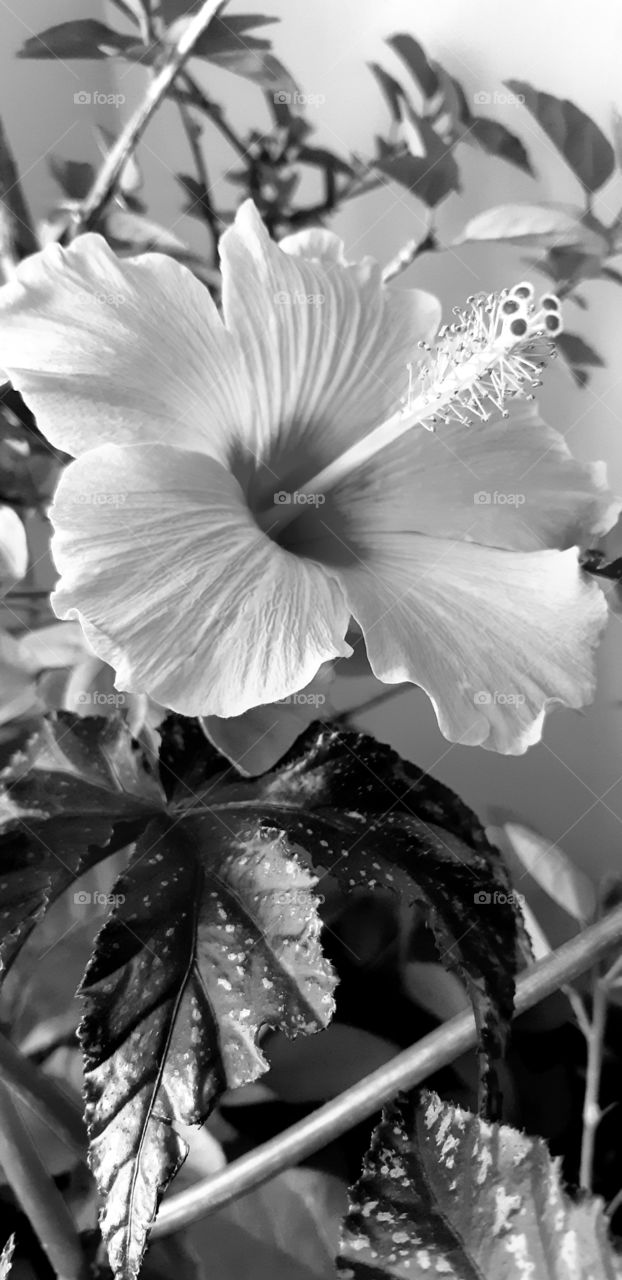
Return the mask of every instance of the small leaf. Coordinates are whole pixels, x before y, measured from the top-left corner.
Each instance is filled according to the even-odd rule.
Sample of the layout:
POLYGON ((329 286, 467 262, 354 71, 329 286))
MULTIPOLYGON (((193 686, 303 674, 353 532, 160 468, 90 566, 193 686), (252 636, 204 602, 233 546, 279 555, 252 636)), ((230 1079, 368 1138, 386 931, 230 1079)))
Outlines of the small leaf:
POLYGON ((386 40, 388 44, 401 59, 413 76, 424 98, 428 100, 432 99, 440 92, 441 88, 439 79, 434 68, 427 58, 420 44, 411 35, 399 33, 386 40))
POLYGON ((1 775, 0 812, 0 880, 3 886, 0 919, 0 958, 7 969, 38 919, 44 914, 48 906, 83 873, 114 851, 125 847, 163 805, 164 797, 139 750, 134 745, 122 717, 104 720, 95 717, 83 720, 62 712, 45 720, 41 728, 1 775))
POLYGON ((95 174, 93 166, 89 163, 52 156, 49 160, 49 167, 53 176, 65 195, 71 200, 83 200, 92 186, 95 174))
POLYGON ((459 171, 451 150, 424 119, 418 119, 417 124, 423 155, 415 156, 406 145, 398 149, 379 139, 379 153, 374 163, 378 170, 407 189, 429 207, 435 207, 452 192, 460 190, 459 171))
POLYGON ((521 243, 531 241, 545 244, 551 242, 557 245, 575 245, 587 247, 597 243, 600 248, 603 237, 597 237, 582 221, 582 210, 568 206, 536 205, 518 203, 493 207, 476 216, 467 223, 456 242, 491 240, 502 240, 521 243))
POLYGON ((609 179, 614 170, 615 158, 612 145, 592 119, 570 101, 536 90, 526 82, 518 80, 507 80, 506 84, 511 91, 519 95, 527 108, 562 155, 571 169, 588 192, 595 192, 609 179))
POLYGON ((86 18, 70 21, 48 28, 39 33, 28 38, 18 51, 17 56, 22 58, 37 59, 104 59, 112 54, 120 54, 137 47, 136 38, 123 35, 95 19, 86 18))
POLYGON ((405 98, 404 91, 399 83, 377 63, 369 63, 369 67, 376 79, 387 103, 393 119, 397 123, 401 118, 401 106, 405 98))
POLYGON ((556 340, 556 344, 567 365, 575 383, 583 388, 589 380, 589 369, 595 367, 604 367, 604 361, 585 340, 578 335, 564 330, 556 340))
POLYGON ((510 822, 504 824, 503 831, 512 851, 521 865, 554 902, 580 923, 585 924, 593 919, 596 906, 596 890, 591 880, 573 863, 560 846, 547 840, 538 833, 518 823, 510 822))
POLYGON ((486 1124, 467 1111, 443 1102, 436 1094, 424 1093, 420 1108, 408 1100, 388 1108, 373 1135, 361 1178, 351 1193, 350 1210, 344 1224, 338 1272, 346 1280, 428 1279, 435 1274, 466 1280, 615 1280, 620 1273, 608 1237, 607 1222, 601 1200, 586 1198, 576 1204, 566 1194, 561 1181, 559 1161, 551 1158, 543 1139, 529 1137, 506 1126, 486 1124))
POLYGON ((203 1124, 218 1094, 256 1079, 268 1065, 256 1041, 261 1028, 274 1027, 293 1035, 319 1030, 332 1016, 334 978, 319 946, 320 923, 312 890, 315 879, 298 863, 277 831, 262 835, 250 813, 220 815, 203 810, 204 816, 155 820, 137 843, 135 856, 113 890, 118 905, 100 934, 81 989, 87 1009, 79 1032, 85 1056, 85 1083, 91 1164, 105 1203, 100 1223, 113 1270, 124 1277, 136 1277, 161 1194, 186 1157, 186 1147, 173 1123, 203 1124))
POLYGON ((521 139, 499 121, 483 117, 473 117, 470 122, 468 130, 461 136, 461 141, 473 141, 489 154, 505 160, 532 176, 534 172, 526 149, 521 139))

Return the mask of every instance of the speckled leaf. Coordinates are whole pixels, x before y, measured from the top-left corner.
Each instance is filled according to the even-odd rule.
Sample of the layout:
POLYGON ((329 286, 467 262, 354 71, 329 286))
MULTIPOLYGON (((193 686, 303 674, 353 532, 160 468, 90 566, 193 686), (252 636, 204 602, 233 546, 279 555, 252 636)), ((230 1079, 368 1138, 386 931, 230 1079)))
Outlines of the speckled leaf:
POLYGON ((13 1255, 15 1246, 15 1236, 11 1235, 5 1244, 0 1255, 0 1280, 9 1280, 13 1255))
POLYGON ((293 1035, 321 1030, 332 1015, 334 977, 319 945, 320 922, 312 889, 316 879, 297 861, 279 830, 261 831, 252 813, 216 805, 183 817, 155 818, 137 844, 133 859, 113 890, 118 903, 100 935, 81 989, 87 1005, 80 1032, 84 1052, 90 1159, 104 1202, 101 1227, 115 1274, 136 1277, 160 1196, 184 1160, 187 1149, 174 1124, 202 1124, 219 1094, 255 1079, 269 1067, 256 1041, 261 1028, 269 1026, 293 1035))
POLYGON ((411 1101, 391 1106, 375 1131, 360 1180, 351 1193, 350 1210, 344 1225, 338 1271, 343 1280, 427 1280, 438 1275, 447 1280, 590 1280, 617 1280, 619 1263, 609 1244, 602 1202, 593 1198, 574 1203, 563 1190, 558 1161, 552 1159, 542 1138, 530 1138, 506 1126, 490 1125, 428 1092, 417 1110, 411 1101))
POLYGON ((502 1056, 511 1015, 520 917, 501 858, 489 843, 475 815, 448 789, 367 735, 340 731, 328 725, 312 725, 274 769, 258 778, 244 781, 231 769, 219 775, 219 757, 180 717, 171 717, 165 726, 161 757, 166 787, 172 790, 172 808, 206 804, 228 822, 234 813, 251 813, 258 820, 284 830, 289 840, 304 849, 315 865, 331 872, 347 892, 359 886, 391 888, 423 905, 435 932, 443 965, 457 970, 466 981, 474 1006, 483 1058, 482 1105, 488 1115, 496 1115, 498 1100, 495 1066, 502 1056))
POLYGON ((24 751, 18 753, 0 777, 0 962, 7 969, 36 922, 55 898, 98 861, 130 843, 146 824, 151 815, 164 807, 164 793, 121 718, 78 717, 63 712, 47 717, 24 751))
POLYGON ((615 165, 615 157, 612 145, 593 120, 572 102, 535 89, 529 83, 518 80, 507 80, 506 84, 511 91, 519 96, 527 109, 534 117, 587 191, 593 192, 600 188, 612 175, 615 165))

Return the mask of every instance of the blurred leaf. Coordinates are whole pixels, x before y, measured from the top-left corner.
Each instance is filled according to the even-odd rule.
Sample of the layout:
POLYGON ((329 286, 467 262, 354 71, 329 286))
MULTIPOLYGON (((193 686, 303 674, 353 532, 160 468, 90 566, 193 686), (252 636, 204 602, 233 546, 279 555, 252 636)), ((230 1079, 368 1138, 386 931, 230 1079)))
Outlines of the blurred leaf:
POLYGON ((146 252, 154 250, 175 255, 191 253, 186 244, 176 235, 165 227, 141 214, 114 205, 106 211, 105 219, 106 237, 114 248, 134 250, 140 252, 146 252))
POLYGON ((384 1065, 401 1051, 398 1045, 358 1027, 335 1022, 311 1039, 290 1041, 280 1034, 270 1035, 263 1046, 271 1070, 264 1078, 265 1083, 283 1102, 294 1103, 323 1101, 336 1096, 371 1072, 384 1065))
MULTIPOLYGON (((429 207, 435 207, 451 193, 460 190, 459 171, 452 152, 426 121, 420 118, 416 123, 425 155, 416 156, 406 147, 397 149, 379 138, 379 153, 374 162, 376 168, 386 176, 403 186, 429 207)), ((409 123, 415 124, 412 114, 409 123)))
POLYGON ((185 1231, 179 1231, 165 1237, 157 1239, 150 1245, 141 1268, 141 1280, 169 1280, 173 1277, 177 1280, 213 1280, 213 1276, 204 1269, 202 1261, 187 1239, 185 1231))
POLYGON ((467 223, 455 243, 462 243, 466 241, 499 240, 522 243, 531 242, 546 244, 553 242, 555 247, 563 245, 576 245, 588 250, 592 248, 599 249, 603 247, 603 239, 583 223, 581 210, 570 206, 554 205, 536 205, 525 203, 517 203, 493 207, 477 215, 467 223))
POLYGON ((95 19, 86 18, 61 23, 28 38, 17 52, 17 57, 35 59, 47 59, 51 58, 66 59, 103 59, 113 54, 126 53, 132 48, 137 49, 136 38, 123 35, 95 19))
POLYGON ((622 272, 619 271, 609 266, 603 266, 601 269, 600 275, 613 283, 622 284, 622 272))
POLYGON ((105 1206, 99 1221, 113 1270, 120 1276, 135 1277, 140 1267, 148 1233, 162 1192, 183 1163, 187 1149, 173 1122, 202 1125, 218 1095, 255 1079, 268 1066, 256 1040, 264 1026, 280 1028, 292 1035, 308 1034, 325 1026, 332 1013, 334 978, 319 946, 320 923, 312 890, 315 880, 296 860, 278 831, 262 834, 252 812, 238 816, 229 808, 226 823, 205 805, 200 815, 155 819, 137 842, 135 855, 113 889, 117 904, 99 936, 80 991, 87 1004, 79 1034, 85 1057, 85 1089, 90 1140, 90 1160, 105 1206))
POLYGON ((326 148, 304 145, 299 148, 297 158, 301 161, 312 166, 344 175, 349 177, 353 176, 354 170, 350 164, 326 148))
POLYGON ((291 1169, 187 1229, 185 1233, 199 1256, 208 1261, 205 1280, 326 1280, 335 1275, 334 1260, 338 1248, 340 1220, 347 1206, 345 1186, 333 1175, 305 1167, 291 1169))
POLYGON ((344 891, 381 886, 423 906, 446 964, 459 972, 467 984, 480 1028, 486 1090, 490 1089, 490 1106, 496 1104, 496 1067, 502 1053, 512 1008, 513 976, 516 966, 518 913, 500 856, 489 846, 477 818, 449 790, 364 734, 341 732, 324 725, 312 725, 276 767, 258 778, 227 783, 226 775, 215 796, 209 772, 203 781, 198 770, 218 767, 217 757, 212 765, 198 729, 182 717, 171 716, 165 724, 161 758, 164 771, 170 759, 174 773, 199 796, 209 784, 210 807, 226 802, 229 787, 235 788, 226 809, 228 823, 233 820, 235 800, 244 800, 243 814, 281 829, 290 841, 308 851, 316 867, 330 871, 344 891))
POLYGON ((615 155, 618 169, 622 169, 622 115, 615 106, 612 110, 612 130, 614 143, 615 155))
POLYGON ((593 919, 596 905, 596 892, 592 881, 573 863, 560 846, 548 840, 538 833, 523 825, 512 822, 506 822, 503 829, 512 850, 521 865, 554 902, 580 923, 585 924, 593 919))
POLYGON ((505 160, 533 177, 534 172, 526 149, 521 139, 499 121, 483 117, 472 117, 468 129, 461 137, 462 141, 473 141, 487 153, 505 160))
POLYGON ((12 1234, 6 1242, 0 1255, 0 1280, 9 1280, 13 1255, 15 1247, 15 1236, 12 1234))
MULTIPOLYGON (((533 265, 541 272, 547 275, 555 282, 556 286, 562 286, 564 290, 571 289, 581 280, 598 278, 603 272, 602 263, 602 255, 597 253, 586 253, 571 247, 554 247, 549 249, 544 258, 539 257, 533 261, 533 265)), ((576 294, 571 299, 576 302, 576 294)))
POLYGON ((604 367, 604 361, 583 338, 578 335, 564 330, 556 339, 556 346, 564 359, 576 384, 581 387, 585 386, 589 380, 589 369, 595 367, 604 367))
POLYGON ((140 831, 151 814, 162 806, 161 793, 141 753, 137 750, 121 717, 103 721, 95 717, 84 721, 62 712, 49 718, 2 774, 3 791, 0 795, 0 873, 4 886, 0 957, 7 969, 38 919, 42 917, 49 905, 91 866, 131 842, 137 824, 140 831))
POLYGON ((550 954, 552 949, 550 944, 540 925, 538 920, 528 903, 524 901, 521 907, 525 923, 526 931, 532 947, 534 959, 538 961, 544 958, 550 954))
POLYGON ((440 82, 436 72, 424 52, 420 44, 409 34, 398 33, 387 40, 388 45, 399 56, 414 78, 424 98, 428 100, 433 99, 441 90, 440 82))
POLYGON ((402 985, 409 998, 439 1021, 445 1021, 469 1008, 469 1000, 464 986, 454 973, 449 972, 436 962, 410 961, 403 966, 401 975, 402 985))
POLYGON ((531 1138, 506 1126, 487 1125, 466 1110, 443 1103, 437 1095, 424 1092, 420 1108, 411 1101, 399 1102, 386 1109, 374 1134, 360 1180, 350 1194, 350 1209, 344 1224, 338 1270, 345 1280, 427 1279, 434 1274, 466 1280, 614 1280, 620 1275, 608 1236, 607 1222, 601 1200, 586 1198, 576 1204, 566 1195, 561 1182, 559 1161, 553 1161, 542 1138, 531 1138))
POLYGON ((511 79, 505 82, 509 89, 523 98, 524 104, 559 151, 587 191, 594 192, 608 180, 614 170, 615 158, 611 144, 594 121, 570 101, 536 90, 526 82, 511 79))
POLYGON ((50 170, 53 176, 65 195, 68 199, 82 201, 91 188, 95 175, 94 167, 88 162, 82 162, 51 156, 48 162, 50 170))
POLYGON ((377 63, 368 63, 369 67, 375 77, 384 96, 394 121, 399 122, 401 118, 401 105, 405 98, 404 91, 399 83, 377 63))
POLYGON ((26 532, 22 521, 12 507, 0 505, 0 586, 3 591, 23 578, 27 572, 29 555, 26 532))

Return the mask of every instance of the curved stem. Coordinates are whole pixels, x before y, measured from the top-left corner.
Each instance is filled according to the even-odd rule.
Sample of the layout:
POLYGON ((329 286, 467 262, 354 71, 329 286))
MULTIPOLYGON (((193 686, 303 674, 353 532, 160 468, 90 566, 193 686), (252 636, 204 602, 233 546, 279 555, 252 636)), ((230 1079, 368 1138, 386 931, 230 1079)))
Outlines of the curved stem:
POLYGON ((91 189, 84 201, 71 228, 72 236, 89 228, 97 218, 113 193, 117 182, 126 162, 134 150, 150 119, 162 101, 199 40, 204 34, 212 20, 223 6, 225 0, 204 0, 199 12, 189 21, 168 60, 151 82, 143 99, 108 153, 91 189))
POLYGON ((53 1180, 44 1168, 32 1140, 15 1107, 9 1089, 0 1082, 0 1161, 6 1178, 24 1212, 27 1216, 48 1258, 58 1280, 87 1280, 87 1267, 75 1226, 64 1201, 53 1180))
MULTIPOLYGON (((476 1033, 473 1014, 465 1013, 452 1019, 383 1066, 288 1130, 235 1161, 224 1170, 169 1198, 161 1208, 153 1230, 153 1236, 168 1234, 264 1183, 283 1170, 307 1157, 377 1111, 403 1089, 411 1089, 476 1044, 476 1033)), ((521 1014, 590 968, 614 946, 622 942, 622 905, 616 910, 522 974, 516 984, 515 1013, 521 1014)))

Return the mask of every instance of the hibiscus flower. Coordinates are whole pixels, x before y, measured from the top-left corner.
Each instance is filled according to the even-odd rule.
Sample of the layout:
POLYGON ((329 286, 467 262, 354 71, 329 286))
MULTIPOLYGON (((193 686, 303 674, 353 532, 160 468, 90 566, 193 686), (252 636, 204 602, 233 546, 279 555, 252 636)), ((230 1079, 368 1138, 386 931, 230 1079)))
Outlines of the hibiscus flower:
POLYGON ((0 295, 0 359, 51 442, 77 459, 63 473, 52 510, 53 552, 61 577, 52 602, 59 618, 78 619, 93 650, 114 668, 119 690, 141 692, 181 713, 232 718, 306 688, 323 664, 352 653, 345 635, 353 619, 363 635, 372 672, 384 683, 411 681, 427 690, 448 739, 518 753, 537 739, 550 701, 580 707, 593 693, 593 650, 607 612, 599 588, 578 569, 577 543, 609 526, 615 513, 599 472, 573 462, 562 437, 544 424, 530 404, 502 418, 503 403, 537 379, 538 326, 554 329, 524 287, 502 303, 473 301, 464 324, 459 323, 429 352, 441 319, 438 301, 426 293, 385 287, 375 262, 348 263, 336 235, 312 229, 273 244, 249 201, 221 240, 222 316, 206 288, 183 267, 159 253, 119 261, 98 235, 83 235, 67 250, 53 245, 26 261, 0 295))

